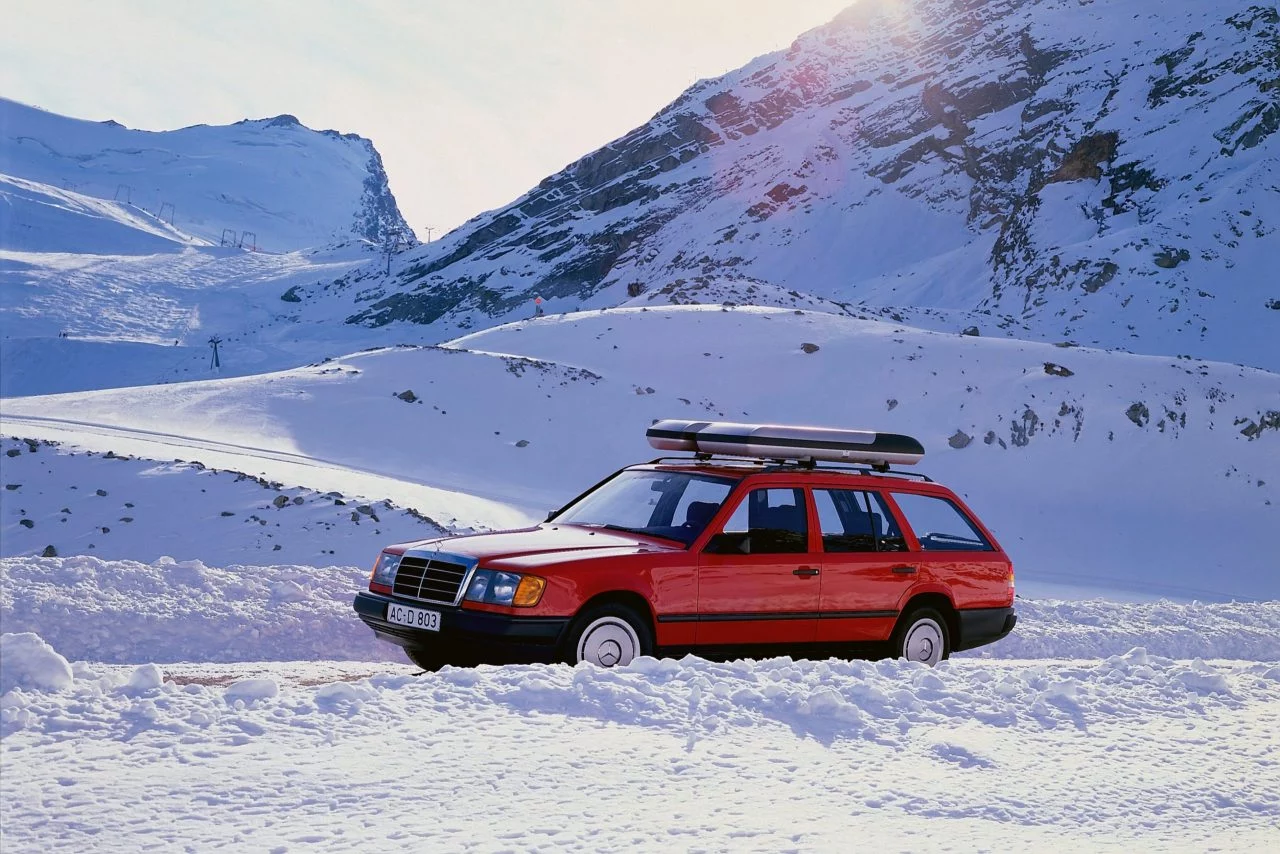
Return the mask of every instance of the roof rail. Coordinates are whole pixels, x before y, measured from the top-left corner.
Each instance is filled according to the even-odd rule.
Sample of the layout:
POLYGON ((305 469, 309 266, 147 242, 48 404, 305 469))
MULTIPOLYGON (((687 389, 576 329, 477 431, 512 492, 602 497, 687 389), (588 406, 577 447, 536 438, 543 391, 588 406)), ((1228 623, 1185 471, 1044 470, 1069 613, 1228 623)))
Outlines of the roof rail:
POLYGON ((697 453, 687 457, 661 457, 651 460, 645 464, 654 465, 669 461, 688 463, 701 463, 726 464, 758 468, 762 471, 796 470, 805 471, 825 471, 834 470, 847 471, 870 475, 909 478, 916 478, 924 482, 934 483, 933 479, 922 473, 865 464, 830 462, 818 463, 812 460, 768 459, 753 457, 739 457, 721 454, 697 453))

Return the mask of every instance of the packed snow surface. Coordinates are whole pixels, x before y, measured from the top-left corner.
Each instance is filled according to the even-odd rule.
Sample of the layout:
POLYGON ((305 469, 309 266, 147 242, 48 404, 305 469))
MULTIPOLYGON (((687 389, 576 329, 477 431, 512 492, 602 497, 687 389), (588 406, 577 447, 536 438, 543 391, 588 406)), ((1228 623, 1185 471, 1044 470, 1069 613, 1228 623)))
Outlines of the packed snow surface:
POLYGON ((2 812, 6 849, 31 850, 50 845, 118 848, 227 846, 277 850, 320 843, 330 850, 362 850, 389 845, 492 850, 844 849, 855 826, 860 845, 886 851, 930 848, 1259 849, 1271 844, 1280 814, 1280 667, 1273 663, 1175 661, 1136 649, 1093 662, 953 661, 934 669, 904 662, 639 660, 620 670, 559 666, 452 669, 416 677, 398 669, 347 683, 256 675, 230 681, 214 670, 206 679, 190 668, 119 668, 77 663, 71 683, 56 691, 14 690, 0 698, 2 812))

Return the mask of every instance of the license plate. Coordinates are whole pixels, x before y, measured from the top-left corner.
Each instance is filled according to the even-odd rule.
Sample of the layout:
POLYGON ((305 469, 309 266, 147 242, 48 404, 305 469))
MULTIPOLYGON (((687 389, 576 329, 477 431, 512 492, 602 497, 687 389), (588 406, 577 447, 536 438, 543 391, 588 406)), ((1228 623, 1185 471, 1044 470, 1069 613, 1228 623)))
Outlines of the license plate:
POLYGON ((440 612, 431 610, 410 607, 390 602, 387 607, 386 621, 392 623, 430 631, 440 631, 440 612))

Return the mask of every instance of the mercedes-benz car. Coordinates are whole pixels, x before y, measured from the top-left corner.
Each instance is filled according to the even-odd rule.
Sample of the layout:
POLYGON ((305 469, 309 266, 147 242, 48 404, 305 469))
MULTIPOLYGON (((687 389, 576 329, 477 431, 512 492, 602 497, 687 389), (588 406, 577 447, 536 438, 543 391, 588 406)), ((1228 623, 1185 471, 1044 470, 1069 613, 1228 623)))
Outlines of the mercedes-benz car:
POLYGON ((1015 628, 1013 566, 993 535, 952 491, 922 475, 889 468, 917 462, 925 452, 919 442, 907 436, 866 431, 707 422, 659 421, 647 430, 650 444, 663 451, 692 451, 687 457, 663 457, 617 471, 538 524, 523 529, 447 537, 385 547, 374 564, 367 590, 356 595, 354 609, 379 637, 400 646, 423 669, 488 662, 585 662, 604 667, 625 665, 638 656, 695 654, 710 657, 893 655, 934 665, 954 652, 992 643, 1015 628))

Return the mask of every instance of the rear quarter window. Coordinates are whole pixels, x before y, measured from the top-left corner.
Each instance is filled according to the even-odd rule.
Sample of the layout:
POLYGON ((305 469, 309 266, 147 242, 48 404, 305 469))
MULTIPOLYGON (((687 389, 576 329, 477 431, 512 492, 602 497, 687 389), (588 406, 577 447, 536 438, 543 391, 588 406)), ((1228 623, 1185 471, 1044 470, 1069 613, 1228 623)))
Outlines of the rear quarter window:
POLYGON ((960 509, 949 499, 928 495, 894 492, 893 497, 924 551, 994 551, 993 546, 960 509))

